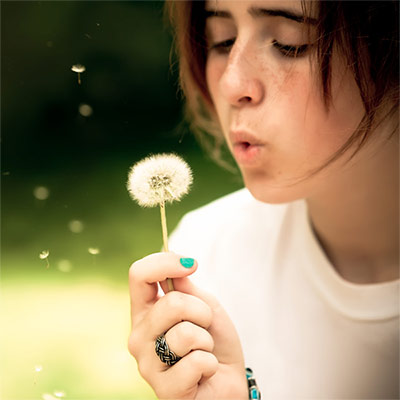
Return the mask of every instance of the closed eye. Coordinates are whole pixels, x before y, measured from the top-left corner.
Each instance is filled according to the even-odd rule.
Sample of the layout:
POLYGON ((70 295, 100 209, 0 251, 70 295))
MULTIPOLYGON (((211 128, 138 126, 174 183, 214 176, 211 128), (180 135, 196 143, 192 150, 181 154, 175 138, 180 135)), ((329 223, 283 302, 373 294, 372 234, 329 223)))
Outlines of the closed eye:
POLYGON ((227 40, 226 40, 212 44, 209 47, 209 51, 214 50, 218 52, 216 53, 223 54, 228 54, 232 47, 235 42, 236 38, 232 38, 227 40))
POLYGON ((299 45, 284 45, 274 40, 272 43, 275 48, 284 56, 293 58, 302 56, 303 55, 307 52, 309 48, 309 44, 299 45))
MULTIPOLYGON (((293 58, 300 57, 304 55, 309 49, 309 44, 299 45, 285 45, 280 43, 275 40, 273 40, 272 44, 283 56, 293 58)), ((235 42, 236 38, 232 38, 223 41, 214 43, 209 46, 209 51, 214 50, 219 54, 228 54, 235 42)))

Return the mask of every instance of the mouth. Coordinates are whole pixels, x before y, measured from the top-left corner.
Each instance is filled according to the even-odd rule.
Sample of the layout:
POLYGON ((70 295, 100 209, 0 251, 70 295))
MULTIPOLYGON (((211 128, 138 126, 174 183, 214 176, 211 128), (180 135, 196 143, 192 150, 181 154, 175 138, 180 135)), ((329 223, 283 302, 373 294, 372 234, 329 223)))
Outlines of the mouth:
POLYGON ((232 132, 231 136, 233 145, 233 154, 235 158, 239 165, 246 166, 255 166, 260 163, 261 158, 261 154, 264 144, 260 142, 257 138, 252 135, 248 133, 242 132, 232 132))

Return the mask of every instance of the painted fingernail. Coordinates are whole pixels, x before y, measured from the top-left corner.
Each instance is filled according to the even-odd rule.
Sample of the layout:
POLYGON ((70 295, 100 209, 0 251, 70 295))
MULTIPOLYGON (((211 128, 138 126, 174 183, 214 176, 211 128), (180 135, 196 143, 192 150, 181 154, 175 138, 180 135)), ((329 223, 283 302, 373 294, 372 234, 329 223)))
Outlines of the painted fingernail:
POLYGON ((183 267, 187 268, 191 268, 194 264, 195 260, 192 258, 180 258, 180 262, 183 267))

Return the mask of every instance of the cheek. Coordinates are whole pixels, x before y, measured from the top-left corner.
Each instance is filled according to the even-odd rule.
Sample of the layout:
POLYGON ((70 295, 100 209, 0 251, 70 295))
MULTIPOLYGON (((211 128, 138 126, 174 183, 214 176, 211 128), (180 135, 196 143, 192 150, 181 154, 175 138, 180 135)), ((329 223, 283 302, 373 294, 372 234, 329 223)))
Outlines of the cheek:
POLYGON ((221 59, 214 59, 206 62, 206 83, 210 94, 214 104, 216 104, 217 96, 218 83, 224 71, 225 66, 225 62, 221 59))
POLYGON ((329 157, 345 143, 356 129, 364 114, 364 110, 358 88, 350 72, 343 69, 335 69, 332 78, 332 101, 326 110, 320 87, 317 83, 317 79, 308 71, 297 71, 288 74, 282 87, 281 92, 285 99, 289 117, 288 122, 294 135, 289 135, 291 141, 297 141, 297 151, 300 151, 302 146, 304 152, 319 155, 323 158, 329 157), (298 133, 296 138, 294 132, 298 133))

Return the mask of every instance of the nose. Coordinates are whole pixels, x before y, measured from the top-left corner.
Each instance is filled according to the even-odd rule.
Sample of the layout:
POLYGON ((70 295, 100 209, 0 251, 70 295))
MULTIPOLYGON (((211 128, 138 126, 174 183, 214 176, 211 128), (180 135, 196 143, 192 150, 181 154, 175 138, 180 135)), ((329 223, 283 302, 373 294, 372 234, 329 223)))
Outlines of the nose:
POLYGON ((231 51, 220 80, 220 89, 222 94, 230 104, 236 107, 241 107, 245 105, 257 105, 263 100, 265 88, 260 75, 260 70, 258 69, 253 57, 250 52, 242 50, 235 50, 235 45, 231 51))

